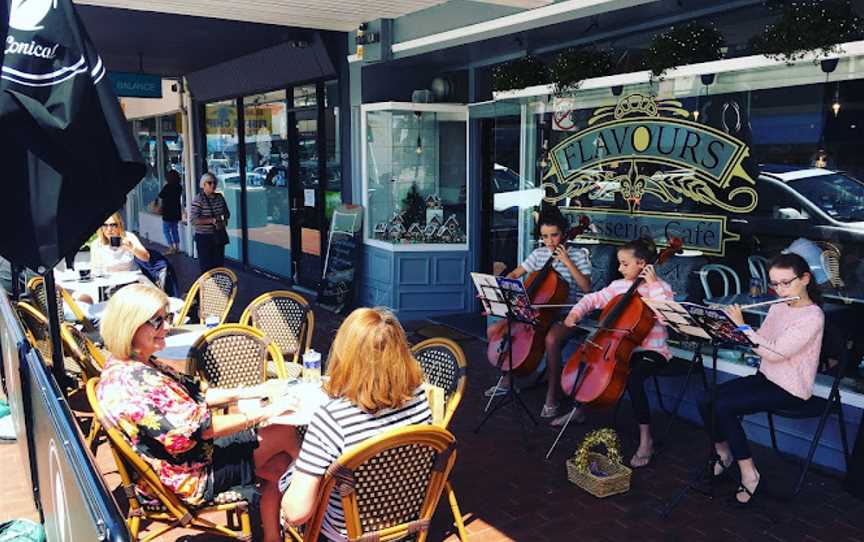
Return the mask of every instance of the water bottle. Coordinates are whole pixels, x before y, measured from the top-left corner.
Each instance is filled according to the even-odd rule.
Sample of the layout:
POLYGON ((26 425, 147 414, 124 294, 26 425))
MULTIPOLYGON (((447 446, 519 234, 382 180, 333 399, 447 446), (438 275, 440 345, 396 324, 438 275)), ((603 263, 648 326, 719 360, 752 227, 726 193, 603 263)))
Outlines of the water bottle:
POLYGON ((204 322, 207 329, 211 329, 217 327, 219 323, 219 317, 215 315, 210 315, 205 318, 204 322))
POLYGON ((318 384, 321 378, 321 353, 317 352, 312 348, 303 355, 303 381, 318 384))

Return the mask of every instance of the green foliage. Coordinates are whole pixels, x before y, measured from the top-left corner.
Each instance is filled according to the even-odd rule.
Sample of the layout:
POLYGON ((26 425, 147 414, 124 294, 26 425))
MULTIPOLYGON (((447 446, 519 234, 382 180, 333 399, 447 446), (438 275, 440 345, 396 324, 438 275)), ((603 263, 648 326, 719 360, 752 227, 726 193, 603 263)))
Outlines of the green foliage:
POLYGON ((527 56, 522 58, 494 66, 492 70, 492 86, 494 91, 512 90, 549 83, 549 74, 547 66, 534 56, 527 56))
POLYGON ((750 44, 755 52, 790 63, 805 57, 809 53, 815 54, 815 60, 832 56, 843 51, 837 44, 864 39, 864 20, 856 14, 849 0, 806 0, 793 2, 781 2, 773 4, 775 9, 780 11, 780 16, 774 24, 766 26, 760 34, 751 39, 750 44))
POLYGON ((712 25, 705 25, 692 22, 682 26, 674 26, 665 32, 656 35, 648 49, 644 61, 645 68, 651 70, 653 76, 660 77, 669 69, 680 66, 722 59, 723 54, 722 49, 726 43, 722 34, 712 25))
POLYGON ((422 226, 425 222, 425 212, 426 206, 425 201, 415 181, 403 200, 403 214, 405 229, 409 228, 412 223, 418 223, 422 226))
POLYGON ((615 64, 610 53, 591 47, 587 48, 570 48, 558 53, 550 67, 550 75, 556 86, 556 93, 560 94, 578 89, 585 79, 609 75, 613 73, 615 64))

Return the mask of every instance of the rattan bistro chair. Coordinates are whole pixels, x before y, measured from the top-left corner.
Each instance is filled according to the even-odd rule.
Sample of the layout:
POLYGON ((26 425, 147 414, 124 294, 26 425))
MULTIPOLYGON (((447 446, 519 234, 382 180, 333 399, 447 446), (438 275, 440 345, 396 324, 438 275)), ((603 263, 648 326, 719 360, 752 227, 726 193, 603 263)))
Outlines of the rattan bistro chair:
POLYGON ((41 311, 32 305, 26 302, 17 302, 15 305, 17 313, 23 325, 27 337, 30 344, 40 352, 43 358, 45 364, 50 366, 53 362, 51 341, 48 321, 41 311))
POLYGON ((237 275, 231 270, 223 267, 218 267, 204 273, 193 283, 185 298, 185 302, 176 320, 180 324, 184 323, 194 303, 198 301, 198 313, 199 319, 202 324, 208 316, 217 316, 220 324, 225 322, 237 293, 238 285, 237 275))
MULTIPOLYGON (((66 359, 72 359, 80 368, 80 376, 83 384, 94 378, 99 378, 101 371, 105 364, 105 356, 87 336, 70 323, 63 323, 61 327, 61 338, 66 359)), ((89 420, 89 428, 84 441, 94 454, 96 449, 101 428, 100 424, 92 412, 81 411, 73 408, 74 413, 80 424, 84 420, 89 420)))
POLYGON ((226 324, 212 329, 200 337, 191 348, 190 355, 196 370, 209 385, 221 388, 230 388, 251 386, 263 383, 266 379, 267 358, 274 360, 279 378, 286 378, 286 371, 281 353, 276 345, 258 330, 247 326, 236 324, 226 324))
MULTIPOLYGON (((461 401, 466 383, 466 361, 464 353, 459 345, 450 339, 442 338, 430 338, 413 346, 411 350, 423 370, 425 381, 444 390, 445 410, 441 426, 446 429, 461 401)), ((460 539, 463 541, 467 540, 467 535, 456 496, 451 484, 447 481, 445 487, 460 539)))
POLYGON ((290 291, 280 290, 266 293, 254 299, 246 308, 240 318, 240 324, 251 326, 261 331, 279 346, 284 360, 292 359, 293 363, 285 366, 290 376, 299 376, 301 367, 301 356, 310 348, 315 324, 314 314, 307 300, 300 295, 290 291))
MULTIPOLYGON (((62 323, 65 319, 63 307, 64 302, 70 309, 77 323, 81 324, 87 333, 96 336, 98 332, 95 326, 88 316, 82 310, 71 294, 59 285, 56 285, 57 301, 58 321, 62 323)), ((39 276, 30 279, 27 284, 26 288, 28 294, 35 304, 47 318, 48 313, 47 294, 47 290, 45 286, 43 277, 39 276)))
POLYGON ((87 396, 94 414, 105 430, 129 506, 126 520, 132 539, 147 541, 152 540, 177 527, 189 528, 231 537, 240 540, 251 540, 251 525, 248 503, 235 492, 229 491, 216 496, 214 501, 206 503, 202 506, 193 508, 185 504, 169 489, 162 483, 158 476, 146 462, 137 454, 120 431, 106 419, 96 396, 96 389, 99 379, 94 377, 87 382, 87 396), (233 530, 204 518, 202 515, 215 511, 220 511, 237 513, 240 519, 240 531, 233 530), (151 495, 155 496, 159 502, 158 506, 143 506, 137 498, 135 489, 136 481, 143 484, 151 495), (142 522, 158 522, 165 525, 143 538, 139 538, 142 522))
POLYGON ((339 492, 344 510, 349 542, 374 541, 387 542, 415 535, 417 542, 425 542, 429 524, 456 458, 455 437, 445 429, 430 425, 399 427, 374 437, 344 453, 330 466, 322 480, 317 507, 301 534, 289 526, 291 538, 297 541, 317 541, 330 496, 333 491, 339 492))

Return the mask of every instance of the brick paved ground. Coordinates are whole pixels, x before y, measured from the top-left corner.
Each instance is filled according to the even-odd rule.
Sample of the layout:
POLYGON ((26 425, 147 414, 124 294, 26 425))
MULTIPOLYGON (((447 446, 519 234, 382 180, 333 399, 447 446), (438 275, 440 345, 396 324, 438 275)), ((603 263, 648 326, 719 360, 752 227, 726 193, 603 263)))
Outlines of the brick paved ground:
MULTIPOLYGON (((843 491, 840 476, 812 472, 800 496, 791 503, 771 498, 765 504, 778 521, 773 524, 763 513, 736 509, 727 502, 735 486, 726 481, 719 489, 723 493, 712 501, 699 494, 689 494, 665 521, 659 518, 658 510, 688 481, 704 454, 704 437, 700 428, 683 422, 678 425, 665 451, 647 468, 635 472, 630 493, 599 500, 566 481, 564 462, 588 430, 610 423, 610 413, 592 412, 587 424, 572 428, 548 462, 543 458, 555 435, 549 427, 532 428, 523 435, 514 410, 508 407, 493 417, 477 435, 473 431, 484 406, 482 391, 495 381, 495 372, 484 359, 485 344, 471 338, 461 343, 469 360, 469 380, 466 396, 450 428, 459 440, 459 455, 452 478, 472 541, 613 541, 628 540, 662 541, 743 540, 794 541, 843 540, 864 542, 864 503, 843 491)), ((768 450, 757 446, 754 451, 767 489, 780 493, 790 487, 796 467, 778 459, 768 450)), ((240 294, 231 315, 236 317, 251 297, 269 289, 284 288, 281 283, 242 273, 240 294)), ((323 311, 316 310, 315 347, 325 352, 340 319, 323 311)), ((436 512, 429 541, 454 540, 451 515, 445 499, 436 512)), ((633 453, 635 430, 626 404, 618 426, 625 444, 625 457, 633 453)), ((107 448, 101 446, 97 461, 107 474, 109 486, 116 489, 118 483, 107 448)), ((196 273, 190 260, 172 255, 185 286, 196 273)), ((521 393, 533 413, 539 412, 542 400, 540 388, 521 393)), ((0 446, 0 478, 7 481, 8 454, 9 446, 0 446)), ((415 332, 426 322, 405 322, 411 340, 422 339, 415 332)), ((0 517, 7 517, 7 492, 4 488, 0 517)), ((202 542, 218 538, 197 534, 189 539, 202 542)), ((180 532, 161 539, 174 541, 180 532)))

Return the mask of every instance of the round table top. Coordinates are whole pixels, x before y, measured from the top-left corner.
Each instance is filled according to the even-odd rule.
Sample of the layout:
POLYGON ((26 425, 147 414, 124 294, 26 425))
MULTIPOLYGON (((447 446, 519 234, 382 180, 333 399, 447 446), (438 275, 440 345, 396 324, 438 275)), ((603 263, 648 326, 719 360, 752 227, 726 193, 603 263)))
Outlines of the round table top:
POLYGON ((285 393, 293 398, 295 403, 299 405, 299 410, 270 418, 265 423, 265 425, 273 424, 299 426, 308 425, 311 421, 318 408, 330 399, 321 387, 321 382, 305 382, 297 379, 287 381, 285 393))

